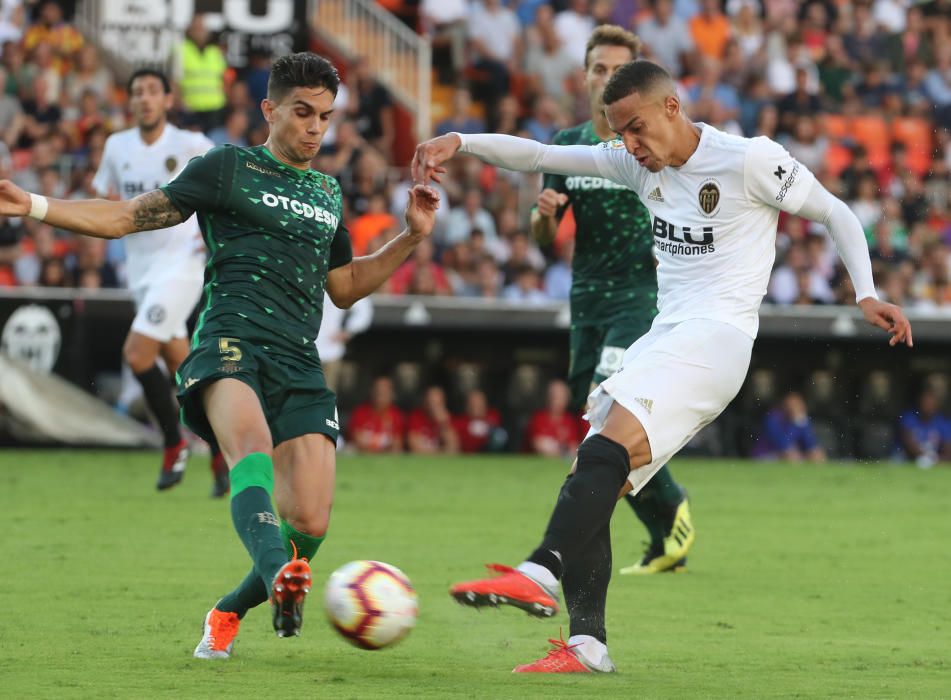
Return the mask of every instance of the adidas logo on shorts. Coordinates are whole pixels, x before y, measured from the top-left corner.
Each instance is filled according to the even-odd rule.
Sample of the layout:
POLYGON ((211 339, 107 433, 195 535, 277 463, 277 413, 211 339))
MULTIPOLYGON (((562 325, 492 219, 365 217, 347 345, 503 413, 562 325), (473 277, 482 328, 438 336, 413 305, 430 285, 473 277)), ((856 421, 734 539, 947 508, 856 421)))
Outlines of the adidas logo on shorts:
POLYGON ((635 398, 634 400, 645 408, 649 414, 652 412, 653 400, 642 398, 635 398))

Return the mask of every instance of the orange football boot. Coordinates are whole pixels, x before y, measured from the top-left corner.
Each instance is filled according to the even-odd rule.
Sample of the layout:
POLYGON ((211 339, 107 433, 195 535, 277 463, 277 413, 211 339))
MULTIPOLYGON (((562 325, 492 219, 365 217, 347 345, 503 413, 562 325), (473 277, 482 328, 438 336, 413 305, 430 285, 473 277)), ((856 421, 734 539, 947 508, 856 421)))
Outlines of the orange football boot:
POLYGON ((274 578, 271 597, 274 629, 278 637, 299 636, 302 623, 302 609, 305 598, 311 587, 311 570, 307 560, 294 558, 282 567, 274 578))
POLYGON ((236 613, 219 611, 213 608, 206 616, 204 623, 202 638, 194 652, 194 657, 206 659, 229 658, 231 654, 235 638, 238 632, 241 620, 236 613))
POLYGON ((450 595, 462 604, 474 607, 510 605, 523 610, 531 615, 539 617, 551 617, 559 611, 556 591, 552 591, 520 571, 507 566, 496 564, 490 564, 486 567, 501 574, 495 577, 456 584, 450 588, 450 595))
POLYGON ((513 673, 581 673, 604 672, 615 672, 616 668, 605 652, 600 664, 594 664, 585 659, 577 648, 580 645, 570 645, 562 639, 548 639, 554 648, 549 651, 546 656, 532 663, 518 666, 513 669, 513 673))

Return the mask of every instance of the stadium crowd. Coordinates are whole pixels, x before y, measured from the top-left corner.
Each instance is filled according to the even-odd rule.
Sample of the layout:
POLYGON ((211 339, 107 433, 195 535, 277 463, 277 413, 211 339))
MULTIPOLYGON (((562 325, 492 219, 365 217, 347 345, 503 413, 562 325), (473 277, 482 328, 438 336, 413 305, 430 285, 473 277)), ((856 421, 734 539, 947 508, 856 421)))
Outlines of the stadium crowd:
MULTIPOLYGON (((914 3, 904 0, 790 2, 786 0, 510 1, 423 0, 419 3, 382 2, 415 28, 434 37, 436 94, 448 95, 435 132, 491 130, 550 141, 557 130, 588 118, 583 66, 585 37, 598 23, 611 22, 634 28, 644 43, 644 55, 665 64, 678 78, 687 110, 694 117, 733 133, 774 136, 860 215, 872 251, 878 287, 884 298, 914 308, 951 308, 951 131, 951 6, 944 0, 914 3)), ((0 8, 0 174, 50 196, 87 197, 106 135, 128 125, 123 86, 53 1, 26 7, 13 0, 0 8)), ((384 289, 393 294, 427 294, 513 299, 528 304, 568 298, 574 229, 570 214, 562 223, 556 242, 543 250, 527 235, 528 214, 541 183, 538 177, 499 172, 473 161, 460 160, 446 183, 445 203, 431 246, 424 245, 384 289)), ((398 231, 405 194, 405 171, 393 164, 395 102, 362 59, 340 68, 344 77, 334 125, 314 166, 338 176, 343 185, 354 248, 358 254, 377 249, 398 231)), ((81 239, 32 221, 0 222, 0 285, 109 287, 123 284, 122 246, 81 239)), ((807 305, 850 302, 852 290, 823 228, 784 215, 767 303, 807 305)), ((257 144, 267 136, 258 105, 264 94, 270 57, 256 54, 241 71, 223 64, 220 100, 209 109, 190 109, 177 91, 177 121, 206 131, 215 143, 257 144)), ((186 43, 214 46, 199 17, 189 28, 186 43)))
MULTIPOLYGON (((584 43, 593 26, 610 22, 634 29, 643 41, 644 55, 663 64, 676 76, 690 116, 746 137, 762 133, 778 140, 856 212, 865 228, 881 297, 910 308, 951 310, 951 3, 947 0, 807 0, 508 0, 380 0, 382 4, 434 41, 434 132, 491 130, 550 142, 558 130, 589 118, 584 76, 584 43)), ((107 134, 129 126, 124 86, 53 1, 30 3, 7 0, 0 7, 0 173, 27 189, 56 197, 88 197, 107 134)), ((540 176, 501 172, 469 158, 452 160, 434 236, 384 286, 387 293, 511 299, 528 305, 568 299, 575 228, 569 211, 552 246, 540 247, 528 235, 529 214, 541 185, 540 176)), ((340 179, 355 255, 373 252, 398 233, 408 185, 405 164, 395 162, 397 104, 363 59, 340 66, 343 78, 333 123, 313 166, 340 179)), ((31 219, 0 221, 0 286, 119 287, 125 283, 123 244, 79 237, 31 219)), ((377 383, 368 402, 353 413, 349 440, 361 449, 476 450, 504 443, 497 414, 477 392, 466 398, 464 414, 449 416, 439 388, 427 390, 420 410, 404 418, 385 408, 386 387, 377 383)), ((852 303, 854 292, 823 227, 783 214, 767 303, 802 305, 852 303)), ((176 88, 175 121, 206 132, 215 143, 260 144, 268 133, 259 109, 272 57, 254 53, 247 66, 235 70, 220 59, 220 90, 209 103, 193 104, 176 88)), ((521 447, 551 454, 569 453, 583 432, 557 424, 558 382, 548 386, 548 406, 533 419, 521 447)), ((215 40, 197 15, 178 50, 215 48, 215 40)))

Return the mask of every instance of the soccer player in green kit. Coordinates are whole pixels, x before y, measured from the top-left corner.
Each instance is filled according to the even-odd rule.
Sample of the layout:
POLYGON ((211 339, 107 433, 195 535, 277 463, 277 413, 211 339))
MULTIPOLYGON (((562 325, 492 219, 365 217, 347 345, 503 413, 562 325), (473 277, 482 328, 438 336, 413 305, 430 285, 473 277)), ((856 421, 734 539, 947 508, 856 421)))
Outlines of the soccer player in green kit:
MULTIPOLYGON (((569 384, 574 408, 581 411, 591 390, 619 368, 625 350, 649 330, 656 311, 657 290, 650 215, 634 191, 601 178, 547 175, 531 223, 534 236, 541 242, 553 241, 561 215, 570 203, 578 227, 572 269, 569 384)), ((649 574, 682 569, 695 536, 687 499, 665 465, 637 495, 625 497, 650 534, 650 543, 641 560, 620 570, 622 574, 649 574)), ((637 57, 641 40, 619 26, 603 25, 594 30, 587 42, 585 68, 593 120, 558 132, 553 142, 558 145, 594 145, 616 138, 606 121, 602 99, 603 88, 616 69, 637 57)))
POLYGON ((330 121, 339 78, 331 63, 313 53, 298 53, 275 61, 262 109, 271 131, 264 146, 241 148, 225 145, 191 161, 177 178, 161 188, 127 200, 54 200, 25 192, 8 181, 0 181, 0 215, 32 217, 94 237, 108 238, 175 225, 196 212, 209 251, 202 307, 188 356, 178 371, 183 422, 204 438, 216 438, 230 468, 232 522, 253 561, 253 568, 239 587, 219 600, 205 618, 204 633, 194 655, 200 658, 228 658, 244 613, 271 598, 275 633, 281 637, 299 634, 303 601, 311 583, 309 563, 326 536, 333 496, 338 426, 334 394, 327 388, 314 344, 320 323, 325 289, 336 305, 346 308, 378 287, 431 231, 439 198, 430 187, 413 187, 406 209, 407 229, 373 256, 352 258, 349 236, 343 224, 340 185, 332 178, 309 168, 330 121))

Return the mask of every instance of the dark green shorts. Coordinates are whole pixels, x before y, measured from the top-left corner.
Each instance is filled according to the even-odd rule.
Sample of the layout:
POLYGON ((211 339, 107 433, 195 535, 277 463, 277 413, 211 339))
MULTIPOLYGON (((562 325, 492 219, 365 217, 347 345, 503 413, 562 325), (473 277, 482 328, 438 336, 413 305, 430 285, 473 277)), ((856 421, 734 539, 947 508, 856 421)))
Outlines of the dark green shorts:
POLYGON ((613 374, 620 368, 624 352, 641 336, 649 330, 653 319, 646 317, 642 319, 624 319, 608 324, 593 326, 572 326, 570 334, 570 360, 568 382, 571 392, 572 408, 579 410, 583 408, 593 384, 598 384, 613 374))
POLYGON ((203 388, 214 381, 229 378, 240 380, 254 390, 263 409, 275 446, 287 440, 307 434, 320 433, 336 442, 339 431, 335 394, 327 387, 320 365, 302 358, 299 366, 293 366, 285 360, 269 354, 249 341, 208 335, 193 349, 178 370, 178 396, 181 406, 181 420, 188 428, 207 441, 213 439, 213 432, 205 412, 201 396, 203 388))

